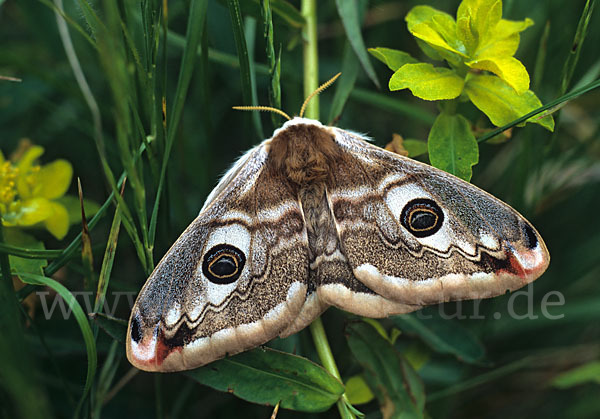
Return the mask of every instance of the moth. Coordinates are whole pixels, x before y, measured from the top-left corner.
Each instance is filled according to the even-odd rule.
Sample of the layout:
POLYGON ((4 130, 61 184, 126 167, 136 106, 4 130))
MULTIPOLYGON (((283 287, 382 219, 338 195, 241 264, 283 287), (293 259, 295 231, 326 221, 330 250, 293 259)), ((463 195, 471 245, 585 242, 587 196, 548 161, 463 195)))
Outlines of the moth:
POLYGON ((247 152, 228 171, 208 197, 199 214, 161 260, 139 294, 132 311, 127 334, 127 357, 132 364, 142 370, 163 372, 190 369, 300 331, 330 306, 363 316, 376 318, 415 311, 426 305, 455 300, 489 298, 522 287, 540 276, 549 265, 549 254, 543 240, 531 224, 514 209, 480 189, 443 171, 374 146, 363 135, 296 116, 274 132, 273 136, 247 152))

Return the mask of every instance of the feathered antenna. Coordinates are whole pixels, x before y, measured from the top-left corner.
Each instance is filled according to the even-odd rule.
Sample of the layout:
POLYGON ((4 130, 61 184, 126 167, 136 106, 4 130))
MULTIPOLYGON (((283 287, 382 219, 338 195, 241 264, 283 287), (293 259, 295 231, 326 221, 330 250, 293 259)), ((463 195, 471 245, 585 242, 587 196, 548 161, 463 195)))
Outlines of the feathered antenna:
MULTIPOLYGON (((274 112, 284 117, 289 120, 291 120, 291 117, 281 110, 273 107, 263 106, 234 106, 233 109, 247 111, 265 111, 274 112)), ((329 80, 320 86, 306 98, 301 108, 299 116, 302 117, 304 113, 306 107, 312 98, 330 86, 341 74, 341 72, 334 76, 329 80)))
POLYGON ((301 108, 299 116, 302 117, 304 113, 306 107, 310 100, 318 94, 330 86, 341 74, 341 73, 342 72, 338 73, 326 82, 324 83, 320 86, 306 98, 301 108))
POLYGON ((293 119, 291 118, 284 112, 283 111, 273 107, 263 106, 233 106, 235 107, 231 107, 236 110, 251 111, 255 110, 260 111, 265 111, 274 112, 281 115, 289 120, 293 119))

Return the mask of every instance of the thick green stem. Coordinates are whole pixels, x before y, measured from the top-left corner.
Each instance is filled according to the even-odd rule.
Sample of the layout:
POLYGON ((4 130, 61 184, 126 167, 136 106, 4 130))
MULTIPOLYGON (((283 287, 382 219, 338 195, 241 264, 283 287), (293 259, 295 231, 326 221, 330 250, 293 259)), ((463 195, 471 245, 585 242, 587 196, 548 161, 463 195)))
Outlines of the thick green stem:
MULTIPOLYGON (((310 329, 315 347, 322 364, 329 373, 343 382, 337 366, 327 338, 321 318, 319 317, 310 325, 310 329)), ((348 407, 350 404, 345 393, 344 393, 337 403, 338 409, 342 418, 355 418, 354 414, 350 411, 348 407)))
MULTIPOLYGON (((303 38, 304 84, 304 97, 307 97, 318 88, 319 84, 318 71, 317 25, 316 0, 302 0, 301 12, 306 21, 303 31, 303 38)), ((319 101, 317 96, 311 100, 304 113, 307 118, 319 119, 319 101)))
POLYGON ((321 318, 319 317, 310 325, 310 329, 317 352, 324 367, 333 375, 340 378, 340 374, 331 351, 321 318))

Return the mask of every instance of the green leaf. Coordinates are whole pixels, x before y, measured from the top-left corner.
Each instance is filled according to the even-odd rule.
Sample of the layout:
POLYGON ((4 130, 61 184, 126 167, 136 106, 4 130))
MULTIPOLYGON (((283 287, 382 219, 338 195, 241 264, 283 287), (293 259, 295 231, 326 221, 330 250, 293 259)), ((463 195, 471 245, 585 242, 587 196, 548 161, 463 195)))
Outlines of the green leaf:
POLYGON ((320 366, 305 358, 267 348, 259 348, 220 360, 198 369, 184 373, 200 383, 221 391, 226 391, 250 402, 275 406, 278 402, 282 408, 308 412, 320 412, 329 409, 340 397, 344 391, 344 385, 320 366))
POLYGON ((375 397, 365 381, 363 375, 354 375, 347 380, 345 384, 346 391, 345 393, 347 397, 349 402, 354 405, 364 404, 369 402, 375 397))
POLYGON ((410 365, 394 347, 371 326, 362 322, 350 324, 346 329, 348 344, 355 358, 363 368, 365 380, 378 400, 384 417, 403 418, 424 418, 425 395, 423 385, 419 377, 410 365))
POLYGON ((92 331, 86 315, 80 305, 70 291, 61 284, 53 279, 44 276, 21 272, 17 272, 16 275, 19 276, 24 283, 35 285, 45 285, 57 292, 65 301, 75 317, 83 336, 86 348, 88 360, 88 366, 84 390, 79 402, 78 409, 82 406, 82 404, 90 390, 95 376, 97 364, 97 356, 96 345, 92 331))
POLYGON ((412 63, 418 63, 418 61, 409 54, 405 52, 393 49, 381 47, 375 48, 369 48, 368 52, 376 58, 388 66, 392 71, 396 71, 405 64, 412 63))
MULTIPOLYGON (((496 76, 484 75, 471 75, 467 80, 465 87, 465 91, 472 103, 489 117, 492 123, 497 126, 503 126, 520 117, 542 106, 541 102, 533 92, 528 90, 522 94, 518 95, 512 87, 496 76)), ((534 117, 526 121, 539 124, 550 131, 554 130, 554 121, 551 115, 547 115, 542 118, 534 117)))
POLYGON ((486 56, 486 57, 465 63, 472 68, 488 71, 494 73, 508 84, 519 94, 521 94, 528 90, 530 81, 529 75, 523 64, 515 58, 510 56, 486 56))
POLYGON ((472 166, 477 164, 479 155, 478 144, 471 130, 469 121, 461 115, 456 114, 452 115, 442 111, 436 119, 430 131, 428 139, 428 146, 429 158, 432 165, 464 180, 469 181, 472 175, 472 166))
POLYGON ((451 69, 435 67, 433 65, 425 63, 419 63, 415 64, 406 64, 393 74, 389 82, 389 89, 393 91, 408 88, 416 96, 425 100, 436 100, 453 99, 459 96, 463 89, 464 83, 464 79, 460 77, 451 69))
POLYGON ((520 42, 520 38, 519 34, 511 34, 511 35, 501 39, 494 39, 489 43, 483 46, 480 46, 473 55, 473 58, 478 59, 482 59, 487 56, 512 57, 516 52, 520 42))
MULTIPOLYGON (((81 208, 79 198, 71 195, 66 195, 59 198, 55 201, 65 207, 68 213, 69 221, 70 224, 81 224, 81 208)), ((99 211, 100 207, 96 202, 86 199, 84 199, 84 208, 85 214, 88 219, 93 216, 99 211)))
POLYGON ((393 342, 385 329, 379 320, 370 318, 362 318, 363 322, 370 325, 372 327, 379 333, 379 335, 385 339, 392 344, 393 344, 393 342))
MULTIPOLYGON (((17 228, 5 228, 4 233, 5 243, 10 245, 33 250, 44 250, 45 248, 43 242, 37 240, 36 238, 21 231, 17 228)), ((12 271, 25 272, 39 275, 43 275, 43 268, 47 266, 48 263, 46 259, 35 259, 23 258, 9 254, 9 261, 12 271)))
POLYGON ((416 157, 428 153, 428 147, 426 142, 421 140, 415 139, 406 139, 402 142, 404 147, 408 153, 408 157, 416 157))
POLYGON ((497 40, 502 40, 515 34, 518 34, 533 25, 534 21, 527 17, 524 21, 516 21, 501 19, 495 28, 494 32, 495 32, 494 36, 491 40, 491 42, 495 42, 497 40))
POLYGON ((452 355, 465 362, 472 364, 480 364, 484 358, 485 350, 481 342, 470 330, 463 327, 459 322, 449 319, 444 319, 431 313, 430 315, 431 310, 424 310, 416 314, 409 314, 396 316, 392 317, 394 324, 404 332, 412 335, 416 335, 434 351, 439 353, 452 355))
POLYGON ((512 57, 517 51, 520 41, 520 32, 526 29, 534 23, 529 19, 522 21, 510 21, 502 19, 496 26, 494 30, 486 40, 478 45, 471 55, 476 60, 482 60, 491 57, 512 57))
MULTIPOLYGON (((425 366, 431 358, 431 352, 429 348, 425 346, 422 342, 414 340, 407 348, 403 349, 402 353, 405 358, 416 371, 418 371, 425 366)), ((399 334, 403 333, 399 329, 393 328, 399 334)))
POLYGON ((590 91, 600 87, 600 80, 595 80, 588 84, 558 98, 526 114, 519 118, 514 120, 507 124, 494 130, 490 131, 478 138, 477 142, 484 142, 519 124, 530 119, 539 118, 539 114, 555 109, 564 103, 574 99, 590 91))
POLYGON ((500 22, 502 15, 502 0, 463 0, 459 6, 457 12, 457 20, 458 24, 457 35, 464 43, 470 47, 469 51, 472 51, 482 44, 488 39, 494 35, 496 25, 500 22))
POLYGON ((340 0, 336 0, 337 9, 346 33, 347 37, 363 68, 373 83, 379 88, 380 86, 377 76, 371 62, 370 62, 362 36, 360 20, 359 19, 358 6, 356 1, 340 0))
POLYGON ((448 14, 428 6, 417 6, 409 11, 405 18, 409 32, 417 38, 425 42, 439 52, 450 52, 466 58, 465 54, 466 50, 463 44, 456 36, 456 24, 453 18, 448 14))
POLYGON ((600 361, 592 361, 588 363, 560 374, 552 380, 552 385, 557 388, 564 389, 591 382, 600 384, 600 361))

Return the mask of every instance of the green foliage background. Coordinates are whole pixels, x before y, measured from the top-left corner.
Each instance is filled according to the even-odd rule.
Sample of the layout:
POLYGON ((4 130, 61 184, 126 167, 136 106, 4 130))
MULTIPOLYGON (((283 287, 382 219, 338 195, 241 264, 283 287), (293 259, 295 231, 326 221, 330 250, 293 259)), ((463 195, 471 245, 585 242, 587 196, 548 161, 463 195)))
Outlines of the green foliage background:
MULTIPOLYGON (((103 144, 99 149, 92 116, 68 63, 50 1, 0 0, 0 75, 21 78, 22 82, 0 80, 0 146, 6 157, 25 136, 46 149, 42 162, 67 158, 81 182, 85 198, 103 204, 112 190, 105 174, 109 167, 116 179, 126 169, 132 169, 119 212, 115 217, 116 200, 110 202, 91 230, 92 271, 87 270, 88 254, 77 249, 60 270, 45 270, 70 291, 95 291, 98 278, 107 284, 109 302, 116 292, 138 292, 151 269, 196 214, 218 178, 242 152, 271 134, 281 118, 233 111, 230 106, 256 103, 269 104, 269 65, 280 55, 281 109, 293 115, 304 101, 301 22, 273 0, 274 45, 266 43, 258 1, 239 1, 251 59, 245 79, 237 56, 242 36, 233 29, 231 13, 237 1, 207 1, 207 24, 188 29, 188 14, 202 15, 201 2, 168 1, 168 36, 161 29, 152 38, 143 22, 162 22, 161 1, 65 1, 65 13, 95 44, 70 25, 73 46, 100 112, 103 144), (169 130, 184 92, 177 90, 186 30, 201 46, 197 55, 191 51, 185 68, 191 78, 177 130, 169 130), (155 246, 151 222, 162 162, 169 139, 173 140, 156 225, 155 246), (134 157, 145 136, 151 136, 152 160, 146 152, 137 164, 134 157), (113 38, 102 38, 104 33, 90 23, 95 12, 113 38), (152 42, 158 42, 155 71, 144 52, 152 50, 152 42), (152 84, 142 85, 140 70, 154 71, 152 84), (117 16, 121 17, 132 38, 121 37, 117 16), (166 101, 166 129, 160 112, 163 94, 166 101), (255 93, 248 89, 250 73, 255 81, 255 93), (123 223, 118 240, 116 228, 122 216, 123 223)), ((507 202, 531 220, 545 240, 553 259, 547 272, 532 286, 531 299, 509 295, 479 302, 450 303, 425 309, 428 321, 414 315, 379 321, 377 326, 393 337, 395 328, 402 332, 393 345, 366 328, 352 316, 332 308, 322 317, 343 381, 367 369, 366 380, 376 395, 371 403, 355 406, 370 417, 380 417, 379 405, 412 403, 422 407, 423 399, 404 400, 404 391, 419 393, 418 377, 384 374, 386 369, 411 363, 424 385, 425 408, 430 417, 539 417, 592 418, 600 415, 598 362, 600 358, 600 225, 597 209, 600 205, 600 94, 596 89, 566 104, 554 114, 557 124, 554 134, 534 125, 513 129, 509 141, 481 143, 479 164, 473 168, 473 182, 507 202), (555 321, 542 314, 542 299, 550 291, 560 291, 566 304, 548 308, 555 321), (367 364, 372 357, 367 340, 375 354, 390 354, 374 375, 367 364), (509 317, 509 307, 522 317, 530 311, 537 319, 509 317), (397 397, 386 398, 384 388, 397 397)), ((59 312, 45 320, 39 301, 32 319, 6 317, 14 297, 2 276, 0 367, 0 412, 4 417, 23 416, 168 417, 268 417, 273 407, 257 405, 197 383, 201 374, 137 375, 126 360, 118 324, 109 321, 102 329, 93 321, 86 338, 96 342, 99 369, 90 387, 91 394, 78 406, 91 365, 81 329, 73 318, 64 321, 59 312)), ((320 82, 343 70, 342 80, 320 96, 321 120, 370 135, 383 147, 396 132, 407 138, 425 139, 437 112, 434 104, 415 99, 408 91, 392 92, 375 87, 354 56, 347 36, 338 11, 339 1, 318 1, 318 58, 320 82), (357 73, 355 86, 346 74, 357 73)), ((532 89, 545 104, 560 96, 564 65, 579 47, 581 52, 566 92, 596 80, 600 73, 600 18, 595 10, 583 39, 574 39, 586 1, 504 1, 504 18, 519 20, 533 18, 535 25, 522 33, 518 57, 532 76, 532 89)), ((365 47, 388 47, 405 51, 426 62, 402 20, 410 8, 425 1, 376 1, 356 3, 365 16, 362 32, 365 47)), ((320 362, 308 330, 271 346, 320 362)), ((62 242, 43 232, 35 233, 51 249, 64 249, 80 233, 76 224, 62 242)), ((306 413, 280 409, 278 417, 340 417, 334 406, 324 413, 306 413)), ((480 128, 491 128, 491 123, 474 108, 466 105, 459 110, 480 128)), ((377 80, 385 87, 391 74, 384 65, 371 59, 377 80)), ((428 0, 427 4, 454 15, 459 2, 428 0)), ((123 297, 115 316, 126 320, 130 308, 123 297)), ((15 295, 19 298, 46 288, 31 285, 15 295)), ((49 283, 33 277, 24 279, 30 284, 49 283)), ((42 255, 50 260, 63 252, 42 255)), ((69 193, 78 194, 74 182, 69 193)))

